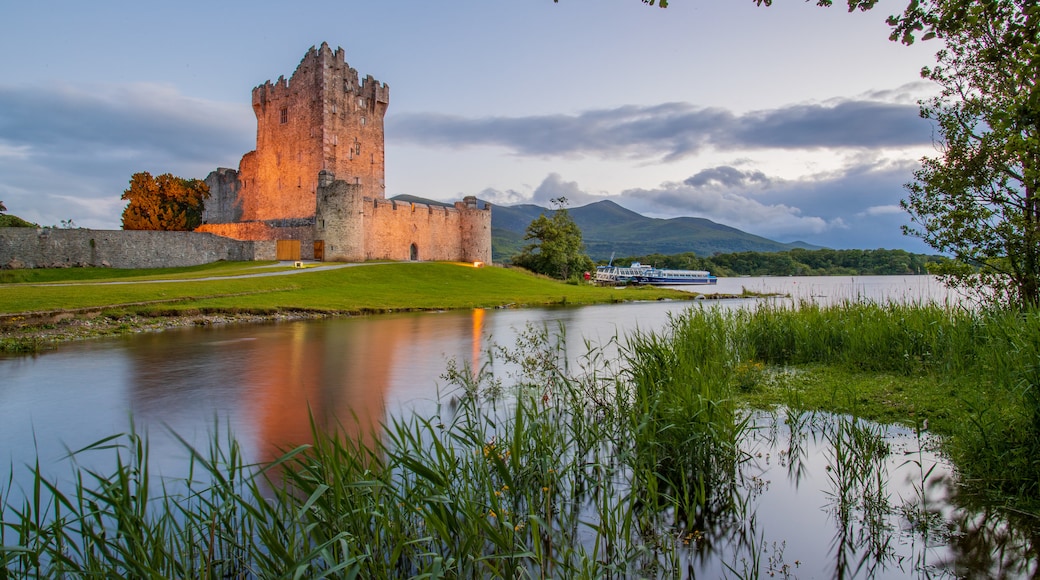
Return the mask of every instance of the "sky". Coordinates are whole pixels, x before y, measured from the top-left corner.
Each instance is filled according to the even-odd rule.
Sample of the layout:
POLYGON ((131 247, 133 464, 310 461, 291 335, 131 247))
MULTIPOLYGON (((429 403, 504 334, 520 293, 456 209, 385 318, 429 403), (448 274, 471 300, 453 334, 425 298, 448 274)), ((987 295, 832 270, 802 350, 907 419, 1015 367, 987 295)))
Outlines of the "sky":
POLYGON ((918 114, 918 101, 937 92, 919 73, 934 62, 938 40, 908 46, 889 41, 885 17, 902 9, 901 0, 881 0, 873 11, 849 13, 839 3, 827 9, 799 0, 776 0, 768 9, 748 0, 671 0, 665 10, 636 0, 434 0, 277 2, 225 0, 202 2, 0 0, 0 198, 11 213, 48 227, 71 219, 79 228, 118 229, 130 175, 140 171, 201 179, 218 166, 236 168, 242 155, 255 147, 256 121, 251 108, 251 88, 292 73, 310 46, 343 47, 350 66, 391 86, 386 121, 386 191, 448 202, 473 194, 499 205, 540 204, 564 195, 572 208, 607 199, 650 217, 702 217, 782 242, 800 241, 833 248, 895 248, 931 253, 926 245, 900 231, 909 218, 898 206, 923 156, 937 156, 934 128, 918 114))

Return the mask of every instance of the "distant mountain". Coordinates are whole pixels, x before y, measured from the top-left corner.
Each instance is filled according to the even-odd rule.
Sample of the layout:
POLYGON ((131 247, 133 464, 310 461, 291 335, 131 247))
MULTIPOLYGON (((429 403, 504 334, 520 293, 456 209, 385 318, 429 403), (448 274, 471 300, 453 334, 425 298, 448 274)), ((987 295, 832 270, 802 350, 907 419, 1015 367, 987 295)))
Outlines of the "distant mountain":
MULTIPOLYGON (((747 251, 774 252, 786 251, 795 248, 818 249, 820 247, 800 242, 782 243, 749 233, 702 218, 684 217, 665 219, 647 217, 627 209, 609 200, 605 200, 568 210, 571 216, 582 231, 587 251, 594 260, 606 260, 613 252, 617 257, 693 252, 700 256, 747 251)), ((515 239, 520 240, 520 247, 524 245, 522 238, 528 224, 548 209, 534 205, 526 204, 514 206, 494 206, 492 212, 493 236, 508 241, 515 239)))
MULTIPOLYGON (((609 200, 604 200, 580 207, 568 208, 570 215, 582 231, 587 251, 594 260, 606 260, 613 254, 619 257, 692 252, 707 257, 719 253, 729 253, 749 251, 764 252, 780 252, 796 248, 817 249, 821 247, 800 242, 782 243, 713 222, 703 218, 683 217, 664 219, 647 217, 627 209, 609 200)), ((492 215, 493 260, 499 261, 515 254, 527 243, 523 238, 528 225, 541 214, 553 211, 531 203, 511 206, 493 206, 492 215)), ((394 196, 395 200, 443 205, 445 204, 411 196, 394 196)))

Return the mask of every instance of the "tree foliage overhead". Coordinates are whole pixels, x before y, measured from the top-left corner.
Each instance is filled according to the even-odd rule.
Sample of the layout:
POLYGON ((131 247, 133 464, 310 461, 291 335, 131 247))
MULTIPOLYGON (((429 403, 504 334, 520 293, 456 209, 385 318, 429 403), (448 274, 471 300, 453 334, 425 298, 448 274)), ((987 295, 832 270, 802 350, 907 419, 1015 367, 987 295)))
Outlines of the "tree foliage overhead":
POLYGON ((530 223, 526 231, 525 240, 535 240, 524 248, 512 260, 513 264, 538 273, 564 280, 569 279, 594 268, 594 264, 585 252, 581 231, 570 216, 565 206, 567 202, 566 198, 562 197, 551 200, 554 210, 551 217, 547 217, 544 213, 530 223))
POLYGON ((130 185, 120 198, 130 201, 122 214, 123 230, 149 230, 190 231, 201 225, 204 202, 209 196, 209 188, 203 181, 196 179, 183 179, 167 173, 154 177, 147 172, 140 172, 131 176, 130 185))

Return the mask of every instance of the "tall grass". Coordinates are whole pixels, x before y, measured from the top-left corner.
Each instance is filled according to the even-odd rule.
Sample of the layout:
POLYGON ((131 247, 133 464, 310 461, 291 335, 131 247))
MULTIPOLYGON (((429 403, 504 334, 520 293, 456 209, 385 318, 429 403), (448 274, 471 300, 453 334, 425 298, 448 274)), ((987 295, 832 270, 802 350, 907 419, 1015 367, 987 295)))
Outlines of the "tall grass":
MULTIPOLYGON (((662 499, 675 508, 676 523, 687 529, 704 529, 712 515, 728 511, 733 492, 726 487, 733 483, 738 438, 745 425, 737 414, 737 406, 731 395, 730 381, 736 359, 725 316, 719 309, 706 311, 690 310, 672 319, 670 334, 636 333, 628 343, 626 373, 633 387, 632 411, 626 415, 635 422, 630 426, 636 442, 634 463, 636 484, 650 492, 647 498, 662 499), (713 500, 723 503, 712 507, 713 500)), ((657 512, 664 506, 654 506, 657 512)))
MULTIPOLYGON (((1028 501, 1040 501, 1040 311, 978 311, 927 304, 848 302, 828 307, 807 303, 793 309, 769 304, 752 311, 735 312, 723 324, 730 330, 726 337, 742 360, 769 365, 828 365, 865 373, 888 373, 929 382, 930 395, 949 398, 945 412, 952 416, 948 449, 968 480, 995 492, 1010 494, 1028 501)), ((928 417, 906 417, 905 421, 913 425, 928 417)))
MULTIPOLYGON (((445 577, 613 578, 666 576, 708 557, 712 540, 725 539, 746 548, 747 557, 726 567, 736 576, 757 577, 764 565, 754 520, 742 514, 740 439, 747 425, 734 397, 750 369, 768 365, 828 365, 973 388, 954 391, 964 420, 950 433, 954 452, 964 473, 996 490, 1036 498, 1040 444, 1040 322, 1037 313, 974 312, 918 306, 845 304, 835 307, 761 308, 753 312, 694 309, 673 318, 665 332, 637 334, 617 345, 621 361, 593 347, 579 363, 567 363, 565 334, 529 328, 512 348, 494 349, 481 369, 450 365, 444 376, 446 392, 434 414, 393 417, 376 433, 350 434, 352 429, 312 426, 312 441, 287 451, 271 465, 249 465, 232 434, 214 436, 207 450, 184 444, 190 455, 186 476, 156 480, 150 470, 147 438, 135 432, 99 441, 71 454, 72 485, 47 477, 39 465, 32 466, 30 489, 14 489, 13 476, 0 491, 0 579, 30 577, 352 578, 445 577), (78 457, 98 453, 114 454, 114 468, 106 472, 77 466, 78 457)), ((851 519, 887 510, 880 480, 863 477, 886 452, 877 433, 853 421, 835 432, 834 514, 844 531, 851 519)), ((863 546, 839 536, 844 553, 887 551, 879 523, 877 543, 863 546)), ((839 561, 842 570, 858 570, 861 562, 839 561)))
POLYGON ((737 458, 734 441, 741 427, 727 398, 726 371, 701 375, 691 365, 700 360, 680 352, 693 342, 715 349, 701 337, 679 336, 675 352, 665 337, 646 334, 622 351, 634 370, 629 373, 607 372, 602 352, 591 351, 579 369, 566 373, 564 337, 529 329, 514 350, 500 350, 493 358, 515 372, 510 386, 492 372, 493 362, 480 369, 450 367, 445 377, 452 388, 436 414, 393 418, 379 435, 348 436, 349 429, 326 430, 312 424, 313 442, 288 451, 272 465, 247 465, 234 437, 216 438, 208 449, 198 450, 183 442, 191 457, 186 477, 158 482, 150 478, 147 439, 135 432, 103 440, 74 454, 113 453, 116 467, 110 474, 74 467, 72 490, 33 467, 33 486, 16 502, 10 482, 2 498, 0 577, 187 577, 210 578, 352 577, 571 578, 657 576, 697 557, 689 538, 707 528, 719 505, 730 505, 737 458))

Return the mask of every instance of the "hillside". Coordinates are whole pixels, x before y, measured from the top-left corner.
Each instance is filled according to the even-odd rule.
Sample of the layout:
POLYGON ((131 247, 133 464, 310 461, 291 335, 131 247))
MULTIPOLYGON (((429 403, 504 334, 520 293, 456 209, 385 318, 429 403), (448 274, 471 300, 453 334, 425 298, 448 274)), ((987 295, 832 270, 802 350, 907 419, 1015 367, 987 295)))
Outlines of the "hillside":
MULTIPOLYGON (((617 256, 632 256, 654 254, 676 254, 693 252, 700 256, 711 256, 718 253, 755 252, 781 252, 797 248, 816 249, 820 247, 799 242, 782 243, 713 222, 704 218, 684 217, 665 219, 647 217, 627 209, 609 200, 569 209, 571 216, 582 231, 587 251, 593 260, 607 260, 613 254, 617 256)), ((492 234, 493 258, 496 262, 504 260, 518 252, 526 243, 523 238, 528 225, 542 213, 552 210, 531 203, 511 206, 492 206, 492 234)), ((390 199, 399 201, 443 205, 449 204, 409 195, 398 195, 390 199)))
MULTIPOLYGON (((798 248, 815 249, 819 247, 799 242, 782 243, 713 222, 704 218, 684 217, 665 219, 647 217, 627 209, 611 201, 606 200, 568 210, 582 231, 588 253, 595 260, 606 260, 613 254, 620 256, 631 256, 653 254, 674 254, 693 252, 700 256, 711 256, 717 253, 753 252, 778 252, 798 248)), ((511 255, 524 245, 523 235, 528 224, 542 213, 552 210, 535 205, 524 204, 513 206, 494 206, 492 211, 493 249, 494 259, 499 260, 511 255)))

